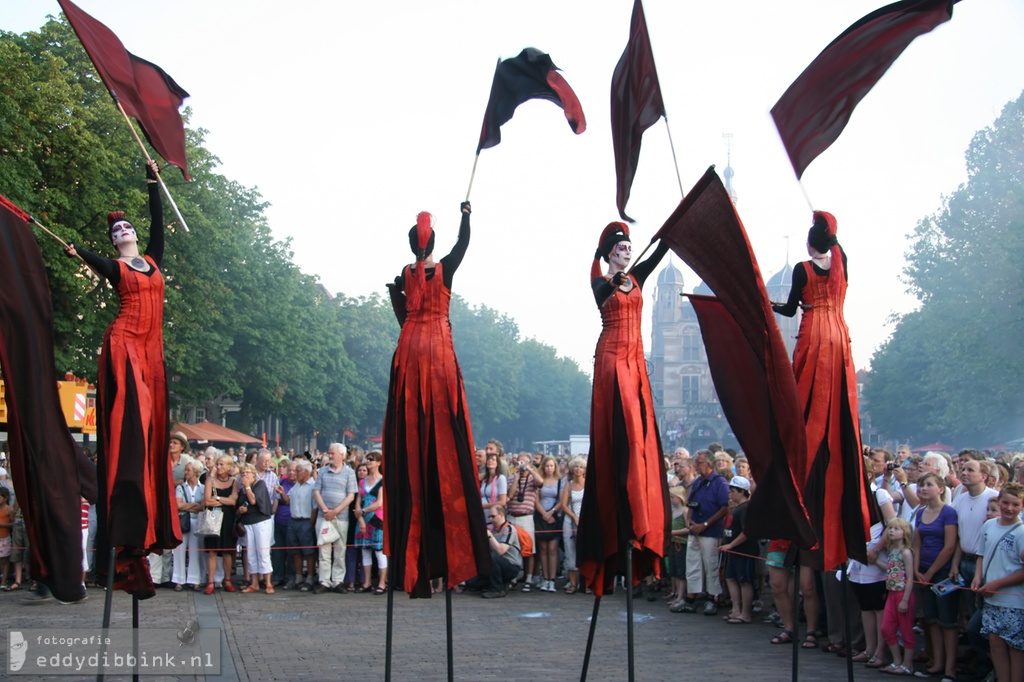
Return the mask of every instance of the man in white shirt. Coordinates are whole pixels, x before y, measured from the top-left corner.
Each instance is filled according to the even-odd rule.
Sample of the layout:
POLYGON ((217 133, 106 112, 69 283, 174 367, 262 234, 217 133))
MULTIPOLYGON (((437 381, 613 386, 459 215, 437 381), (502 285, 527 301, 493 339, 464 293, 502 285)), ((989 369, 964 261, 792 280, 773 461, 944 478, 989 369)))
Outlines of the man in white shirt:
MULTIPOLYGON (((952 505, 957 513, 959 542, 954 554, 949 578, 956 580, 957 575, 962 577, 965 584, 969 586, 973 580, 979 552, 982 542, 982 527, 987 519, 987 508, 988 500, 999 495, 996 490, 986 487, 986 476, 979 461, 972 458, 965 458, 962 464, 961 479, 963 491, 954 498, 952 505)), ((974 594, 964 590, 964 597, 961 601, 961 612, 969 619, 975 610, 974 594)))

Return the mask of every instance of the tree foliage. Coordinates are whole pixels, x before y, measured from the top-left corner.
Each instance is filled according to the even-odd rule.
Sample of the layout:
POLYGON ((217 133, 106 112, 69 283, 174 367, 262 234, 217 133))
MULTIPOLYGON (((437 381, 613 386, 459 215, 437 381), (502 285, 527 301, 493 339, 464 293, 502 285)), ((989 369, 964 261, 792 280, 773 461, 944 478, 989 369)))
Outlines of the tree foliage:
MULTIPOLYGON (((268 415, 283 418, 292 434, 322 433, 333 438, 348 428, 364 435, 379 434, 386 404, 391 360, 399 330, 388 301, 377 295, 360 298, 332 295, 293 262, 289 242, 274 239, 264 213, 266 206, 257 189, 245 187, 217 173, 220 161, 204 147, 205 130, 186 129, 191 182, 185 183, 175 171, 163 174, 191 231, 184 232, 173 213, 166 209, 166 251, 162 270, 166 281, 165 346, 172 406, 197 406, 228 397, 242 402, 243 424, 268 415)), ((138 229, 144 246, 149 223, 142 154, 68 23, 53 19, 36 32, 0 36, 0 191, 66 240, 113 256, 106 234, 105 214, 123 209, 138 229)), ((556 356, 554 349, 534 341, 521 342, 515 321, 487 307, 472 308, 456 296, 450 313, 477 438, 497 436, 509 442, 561 438, 586 427, 590 382, 574 363, 556 356)), ((95 379, 97 358, 104 331, 117 311, 116 293, 77 261, 65 257, 59 244, 41 233, 39 239, 54 298, 57 370, 95 379)))
POLYGON ((888 434, 923 441, 946 440, 983 446, 1024 435, 1024 401, 1019 397, 1024 368, 1021 341, 1024 334, 1024 131, 1024 95, 1007 104, 992 126, 976 133, 966 153, 968 180, 943 201, 943 208, 935 215, 922 219, 916 227, 905 273, 911 290, 921 302, 920 308, 900 319, 890 340, 876 352, 866 393, 874 424, 888 434))

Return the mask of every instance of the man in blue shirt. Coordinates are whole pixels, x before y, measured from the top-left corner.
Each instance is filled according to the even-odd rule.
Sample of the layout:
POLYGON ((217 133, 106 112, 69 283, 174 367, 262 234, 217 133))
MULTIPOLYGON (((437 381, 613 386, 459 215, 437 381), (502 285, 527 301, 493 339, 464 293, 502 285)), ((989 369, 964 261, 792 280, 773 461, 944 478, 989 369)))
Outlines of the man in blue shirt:
POLYGON ((694 469, 698 475, 690 489, 688 506, 690 510, 689 529, 690 538, 687 545, 686 566, 687 596, 680 611, 690 613, 697 611, 694 603, 698 594, 707 594, 702 613, 707 616, 717 615, 717 599, 722 591, 719 575, 720 563, 719 547, 724 527, 724 519, 728 512, 729 488, 728 481, 714 471, 712 455, 709 450, 698 450, 693 459, 694 469))

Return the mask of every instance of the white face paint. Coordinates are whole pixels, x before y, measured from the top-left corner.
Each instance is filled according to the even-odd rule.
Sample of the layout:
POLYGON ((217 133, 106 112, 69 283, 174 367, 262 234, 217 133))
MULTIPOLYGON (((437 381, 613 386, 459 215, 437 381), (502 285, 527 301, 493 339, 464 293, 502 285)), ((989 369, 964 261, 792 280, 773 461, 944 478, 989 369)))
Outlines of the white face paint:
POLYGON ((128 243, 137 242, 137 236, 133 226, 127 221, 123 220, 119 220, 111 226, 110 234, 113 245, 117 246, 121 244, 128 243))
POLYGON ((609 256, 609 263, 621 270, 627 268, 631 259, 631 243, 627 241, 623 241, 615 244, 609 256))

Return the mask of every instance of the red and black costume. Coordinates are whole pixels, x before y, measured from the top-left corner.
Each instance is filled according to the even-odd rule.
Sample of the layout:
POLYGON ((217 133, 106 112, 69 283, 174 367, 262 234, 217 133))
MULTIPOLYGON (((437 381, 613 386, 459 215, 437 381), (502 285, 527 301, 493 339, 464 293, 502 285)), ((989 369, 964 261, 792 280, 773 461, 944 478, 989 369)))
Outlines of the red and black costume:
MULTIPOLYGON (((665 555, 671 522, 662 447, 656 421, 641 334, 642 304, 642 285, 665 254, 668 247, 661 243, 648 259, 636 265, 628 276, 634 286, 626 293, 601 274, 599 262, 595 256, 591 285, 601 313, 603 329, 595 353, 589 452, 585 490, 576 539, 579 569, 598 596, 602 596, 616 574, 623 572, 625 543, 634 541, 634 576, 641 577, 657 569, 659 560, 665 555)), ((628 229, 623 223, 613 223, 604 230, 598 254, 606 258, 616 241, 628 240, 628 229)))
POLYGON ((390 558, 391 579, 413 597, 431 597, 430 579, 445 578, 448 588, 490 570, 490 555, 481 503, 471 426, 461 372, 454 352, 449 317, 452 277, 464 257, 470 238, 470 215, 463 212, 457 244, 432 270, 423 263, 434 235, 419 241, 416 267, 407 265, 389 288, 396 316, 402 327, 392 364, 388 402, 383 432, 383 461, 385 524, 384 551, 390 558))
POLYGON ((793 364, 805 417, 807 440, 808 476, 804 490, 804 498, 812 524, 819 539, 819 546, 802 562, 824 569, 834 568, 851 557, 864 562, 868 533, 869 507, 865 488, 859 424, 856 374, 852 357, 849 330, 843 315, 843 307, 848 286, 847 259, 836 238, 836 220, 830 213, 814 212, 815 225, 808 234, 808 244, 818 252, 832 254, 830 270, 821 269, 811 261, 801 262, 794 270, 790 297, 785 305, 772 305, 775 312, 792 318, 801 302, 811 307, 804 310, 799 329, 793 364))
POLYGON ((96 566, 100 575, 107 573, 110 547, 117 547, 115 586, 142 598, 154 595, 146 554, 176 547, 181 541, 168 448, 169 434, 166 379, 162 333, 164 298, 164 282, 160 270, 164 249, 162 207, 157 183, 149 183, 149 199, 152 222, 149 242, 143 258, 150 269, 144 273, 119 260, 111 260, 81 249, 76 249, 85 261, 116 288, 122 307, 106 331, 99 360, 97 425, 98 429, 98 474, 100 489, 97 512, 96 566))

